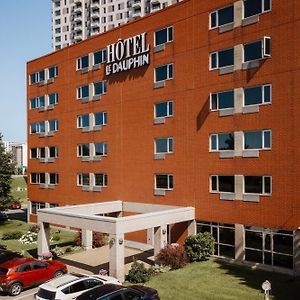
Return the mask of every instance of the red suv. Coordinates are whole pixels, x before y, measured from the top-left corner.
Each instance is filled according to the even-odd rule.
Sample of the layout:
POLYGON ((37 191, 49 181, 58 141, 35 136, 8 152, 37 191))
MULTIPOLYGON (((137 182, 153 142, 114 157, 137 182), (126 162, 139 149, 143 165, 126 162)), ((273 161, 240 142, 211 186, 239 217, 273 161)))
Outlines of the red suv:
POLYGON ((0 291, 8 292, 11 296, 15 296, 20 294, 23 289, 29 287, 38 285, 46 281, 55 277, 61 276, 67 272, 66 266, 62 263, 55 261, 45 261, 39 260, 32 258, 16 258, 0 264, 0 291))

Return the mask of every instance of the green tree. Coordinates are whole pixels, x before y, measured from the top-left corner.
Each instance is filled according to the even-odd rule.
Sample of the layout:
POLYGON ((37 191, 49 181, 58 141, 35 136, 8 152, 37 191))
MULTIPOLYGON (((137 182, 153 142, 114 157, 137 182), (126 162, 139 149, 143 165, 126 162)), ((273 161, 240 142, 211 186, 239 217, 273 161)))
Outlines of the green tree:
POLYGON ((2 135, 0 132, 0 207, 4 207, 11 202, 11 197, 10 195, 12 175, 13 175, 15 170, 15 166, 13 162, 12 161, 12 157, 11 153, 6 153, 2 139, 2 135))

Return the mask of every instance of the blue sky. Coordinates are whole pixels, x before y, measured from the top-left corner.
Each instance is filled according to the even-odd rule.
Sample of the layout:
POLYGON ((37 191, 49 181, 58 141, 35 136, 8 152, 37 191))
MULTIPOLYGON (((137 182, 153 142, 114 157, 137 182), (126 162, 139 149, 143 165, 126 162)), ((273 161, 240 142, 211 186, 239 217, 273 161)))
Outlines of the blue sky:
POLYGON ((23 142, 26 141, 26 63, 27 61, 52 51, 51 44, 51 0, 11 0, 7 1, 1 1, 1 7, 0 30, 1 35, 0 50, 0 64, 1 68, 0 75, 0 86, 1 90, 0 103, 0 131, 4 136, 4 140, 23 142))

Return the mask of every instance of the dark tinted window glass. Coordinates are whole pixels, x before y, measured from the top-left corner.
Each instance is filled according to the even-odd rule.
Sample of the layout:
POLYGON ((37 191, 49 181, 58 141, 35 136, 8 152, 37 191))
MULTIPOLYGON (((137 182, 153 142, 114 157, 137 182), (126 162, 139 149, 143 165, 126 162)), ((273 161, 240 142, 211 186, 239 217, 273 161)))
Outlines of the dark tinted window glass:
POLYGON ((264 177, 264 188, 265 188, 264 192, 268 194, 272 193, 271 192, 271 178, 269 177, 264 177))
POLYGON ((250 248, 252 248, 262 250, 262 233, 260 232, 246 231, 245 234, 245 247, 250 248))
POLYGON ((212 14, 211 12, 211 28, 213 28, 217 26, 217 12, 213 12, 212 14))
POLYGON ((259 263, 263 263, 263 256, 261 251, 252 250, 246 249, 245 252, 245 259, 246 261, 250 261, 259 263))
POLYGON ((273 239, 273 250, 276 252, 278 252, 286 254, 293 254, 293 236, 289 236, 283 235, 274 234, 273 239))
POLYGON ((156 187, 158 188, 167 189, 168 187, 168 176, 166 175, 156 175, 156 187))
POLYGON ((23 265, 19 267, 18 267, 16 271, 19 272, 26 272, 31 271, 31 267, 30 264, 25 264, 23 265))
POLYGON ((116 294, 118 295, 113 295, 108 298, 110 300, 123 300, 122 295, 120 294, 116 294))
POLYGON ((81 89, 81 97, 84 98, 89 96, 89 86, 82 86, 81 89))
POLYGON ((235 189, 235 183, 234 176, 219 176, 219 192, 229 192, 234 193, 235 189))
POLYGON ((138 294, 138 293, 131 291, 125 291, 123 295, 126 300, 137 300, 142 299, 141 295, 138 294))
POLYGON ((218 94, 219 104, 219 109, 232 108, 234 107, 234 91, 227 91, 218 94))
POLYGON ((88 57, 89 56, 85 56, 81 58, 81 67, 83 68, 87 68, 89 64, 88 57))
POLYGON ((262 0, 244 0, 244 16, 245 18, 258 14, 262 12, 262 0))
POLYGON ((230 66, 234 64, 234 50, 232 49, 228 49, 219 52, 219 67, 221 67, 230 66))
POLYGON ((2 268, 0 268, 0 275, 6 275, 8 271, 8 269, 2 268))
POLYGON ((45 183, 45 173, 40 173, 40 183, 45 183))
POLYGON ((211 56, 211 68, 217 68, 218 67, 217 62, 217 55, 219 54, 215 53, 212 53, 211 56))
POLYGON ((56 147, 49 147, 49 156, 52 157, 56 157, 56 147))
POLYGON ((103 283, 101 281, 93 279, 89 279, 88 282, 88 287, 91 288, 92 288, 96 286, 103 285, 103 283))
POLYGON ((84 127, 88 127, 89 125, 89 115, 82 115, 81 118, 82 122, 81 126, 84 127))
POLYGON ((157 31, 156 33, 155 31, 155 38, 156 46, 162 44, 166 43, 168 41, 167 36, 167 28, 165 28, 165 29, 157 31))
POLYGON ((40 158, 45 158, 45 148, 43 147, 41 148, 40 149, 40 158))
POLYGON ((31 265, 31 266, 33 270, 42 269, 44 269, 48 266, 44 263, 40 262, 36 261, 38 262, 33 262, 31 265))
POLYGON ((244 60, 245 62, 262 58, 262 41, 258 41, 256 42, 244 45, 244 60))
POLYGON ((219 242, 222 243, 230 245, 235 245, 235 234, 234 229, 225 228, 219 227, 219 242))
POLYGON ((219 141, 219 150, 234 150, 234 135, 231 133, 223 133, 225 134, 220 134, 218 135, 219 141))
POLYGON ((219 245, 219 255, 222 256, 231 258, 235 258, 235 248, 230 246, 223 245, 219 245))
POLYGON ((245 105, 249 105, 260 104, 263 102, 262 99, 262 88, 260 85, 259 87, 247 88, 244 90, 245 100, 245 105))
POLYGON ((41 71, 39 71, 39 81, 43 81, 45 78, 45 71, 43 70, 41 71))
POLYGON ((163 117, 168 115, 168 102, 162 102, 164 103, 159 103, 155 105, 155 109, 156 117, 163 117))
POLYGON ((85 290, 87 287, 85 283, 85 281, 82 281, 78 282, 70 286, 70 291, 71 293, 75 293, 85 290))
POLYGON ((262 131, 254 131, 250 132, 245 132, 244 135, 244 149, 262 149, 262 131))
POLYGON ((95 125, 101 125, 106 124, 106 117, 105 113, 96 113, 95 116, 95 125))
POLYGON ((49 104, 52 105, 57 103, 58 101, 58 94, 54 93, 52 94, 50 94, 49 97, 49 104))
POLYGON ((50 300, 54 300, 55 298, 56 293, 51 291, 46 290, 41 288, 40 287, 37 294, 40 298, 50 300))
POLYGON ((245 183, 245 193, 261 194, 263 193, 262 182, 262 176, 246 176, 244 177, 245 183))
POLYGON ((155 69, 156 81, 160 81, 168 79, 167 78, 167 65, 161 67, 159 67, 155 69))
POLYGON ((217 176, 212 176, 211 179, 211 187, 212 191, 217 191, 217 176))
POLYGON ((273 254, 273 262, 274 266, 280 266, 278 267, 288 268, 292 269, 293 267, 293 257, 291 256, 282 255, 278 254, 273 254))
POLYGON ((264 11, 267 11, 271 9, 271 0, 264 0, 264 11))
POLYGON ((219 10, 218 12, 219 24, 217 25, 221 26, 225 24, 232 23, 233 21, 233 17, 234 11, 233 6, 230 6, 219 10))

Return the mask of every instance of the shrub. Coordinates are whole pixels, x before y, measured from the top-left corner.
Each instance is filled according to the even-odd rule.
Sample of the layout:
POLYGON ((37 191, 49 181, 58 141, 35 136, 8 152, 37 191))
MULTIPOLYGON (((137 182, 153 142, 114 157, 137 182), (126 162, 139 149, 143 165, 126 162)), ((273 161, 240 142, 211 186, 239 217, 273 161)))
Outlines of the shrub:
MULTIPOLYGON (((93 232, 93 248, 98 248, 104 246, 106 243, 107 245, 107 234, 102 233, 98 232, 93 232)), ((76 236, 74 240, 74 245, 77 246, 81 246, 81 240, 82 242, 81 233, 80 231, 76 236)))
POLYGON ((7 249, 7 246, 5 245, 0 244, 0 249, 5 250, 7 249))
POLYGON ((72 252, 73 251, 72 247, 68 246, 67 248, 66 246, 65 252, 68 253, 72 252))
POLYGON ((152 267, 152 271, 154 274, 165 273, 169 271, 170 271, 170 266, 164 266, 156 264, 152 267))
POLYGON ((29 228, 30 233, 31 232, 38 233, 39 229, 39 226, 37 224, 33 224, 35 225, 31 225, 29 228))
POLYGON ((51 250, 51 252, 53 256, 53 258, 56 258, 64 254, 65 253, 64 249, 57 246, 55 248, 51 250))
POLYGON ((60 236, 58 234, 54 234, 52 237, 52 240, 55 241, 59 241, 60 240, 60 236))
POLYGON ((185 240, 184 246, 190 262, 207 260, 214 252, 214 239, 212 235, 208 232, 203 232, 205 233, 199 233, 195 235, 188 236, 185 240))
POLYGON ((2 240, 17 240, 21 238, 23 234, 22 233, 21 231, 10 231, 12 232, 7 232, 3 233, 2 238, 2 240))
POLYGON ((22 235, 19 240, 22 244, 26 244, 37 243, 37 238, 38 234, 36 232, 32 232, 28 231, 28 232, 22 235))
POLYGON ((143 283, 148 282, 152 274, 152 270, 145 267, 143 263, 140 263, 136 261, 134 261, 128 274, 125 279, 132 283, 143 283))
POLYGON ((183 267, 187 262, 187 256, 184 247, 178 244, 171 244, 166 246, 162 249, 160 251, 157 255, 156 258, 157 263, 163 266, 168 266, 172 269, 178 269, 183 267))

